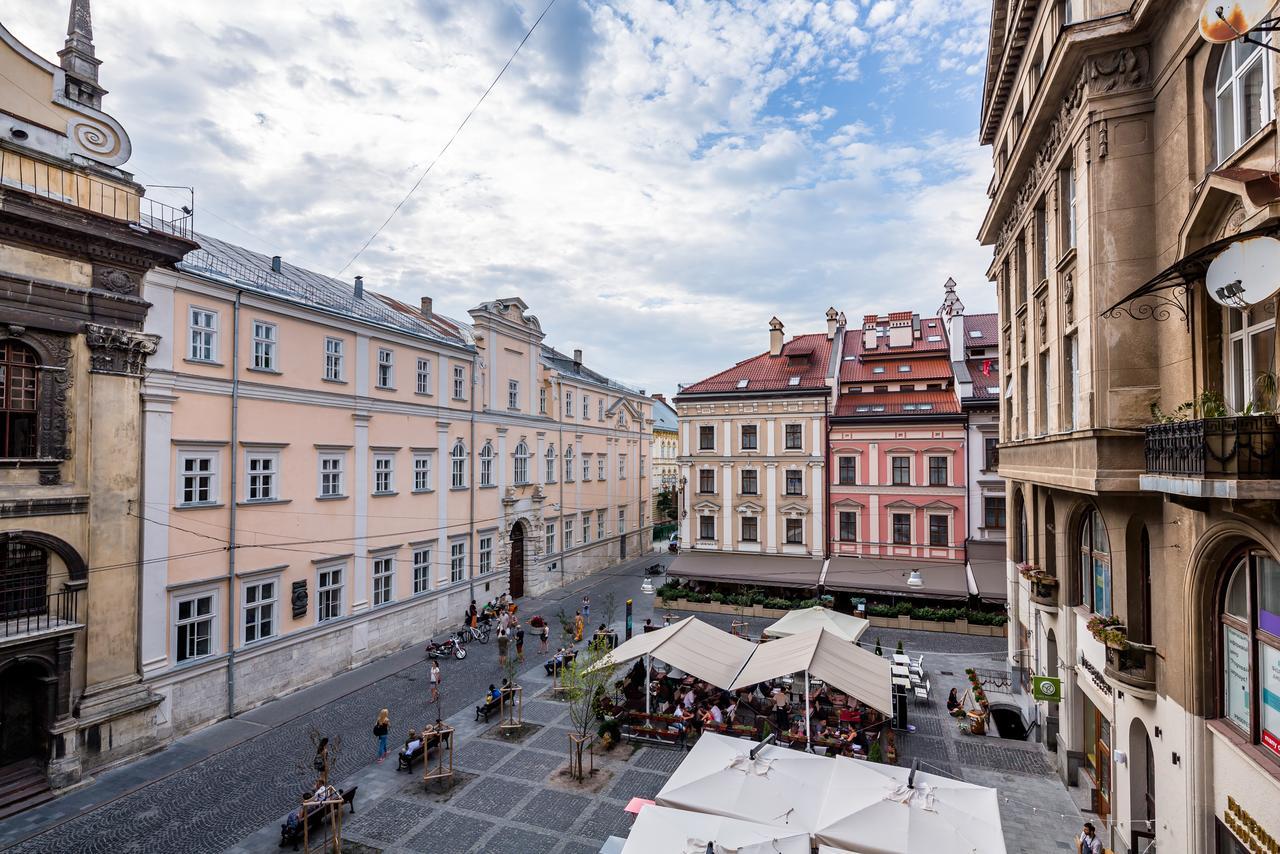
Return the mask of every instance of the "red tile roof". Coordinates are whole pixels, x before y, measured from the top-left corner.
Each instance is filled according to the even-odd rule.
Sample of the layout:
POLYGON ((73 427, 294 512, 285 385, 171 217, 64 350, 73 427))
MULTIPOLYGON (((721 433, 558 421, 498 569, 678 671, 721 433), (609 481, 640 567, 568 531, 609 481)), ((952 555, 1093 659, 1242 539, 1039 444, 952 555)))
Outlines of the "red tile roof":
POLYGON ((999 368, 998 359, 992 357, 966 360, 966 365, 973 383, 973 394, 967 399, 976 400, 997 400, 999 396, 999 368), (990 362, 990 376, 983 376, 983 362, 990 362), (996 392, 989 392, 988 388, 995 388, 996 392))
POLYGON ((826 376, 830 359, 831 343, 823 332, 797 336, 782 347, 782 355, 774 357, 767 352, 747 359, 726 370, 682 388, 678 395, 733 392, 749 395, 772 391, 821 390, 826 388, 826 376), (808 353, 809 359, 795 363, 786 357, 808 353), (746 388, 738 388, 741 380, 747 380, 746 388), (798 384, 791 384, 792 378, 799 378, 798 384))
POLYGON ((888 357, 911 353, 930 353, 934 352, 947 353, 949 348, 943 323, 937 317, 921 318, 920 325, 920 338, 914 338, 910 346, 896 347, 888 347, 888 335, 877 339, 877 346, 870 350, 864 350, 863 345, 864 329, 847 330, 844 346, 844 356, 865 355, 869 357, 888 357), (929 336, 939 337, 939 341, 928 341, 929 336), (936 324, 933 328, 928 327, 929 322, 936 324))
POLYGON ((901 392, 845 394, 841 395, 834 416, 904 416, 960 413, 960 406, 954 391, 917 391, 913 392, 901 392), (931 407, 925 410, 916 409, 922 404, 931 407), (884 411, 874 411, 876 407, 882 407, 884 411), (904 406, 914 407, 904 410, 904 406))
POLYGON ((914 379, 952 379, 951 361, 947 358, 931 356, 916 356, 907 359, 846 360, 841 364, 840 378, 841 382, 909 382, 914 379), (910 366, 910 371, 905 372, 898 370, 903 365, 910 366), (875 373, 876 368, 883 368, 883 372, 875 373))
POLYGON ((987 314, 965 315, 964 320, 965 348, 994 347, 999 346, 999 326, 998 315, 994 313, 987 314), (977 330, 982 333, 981 337, 975 337, 970 333, 977 330))

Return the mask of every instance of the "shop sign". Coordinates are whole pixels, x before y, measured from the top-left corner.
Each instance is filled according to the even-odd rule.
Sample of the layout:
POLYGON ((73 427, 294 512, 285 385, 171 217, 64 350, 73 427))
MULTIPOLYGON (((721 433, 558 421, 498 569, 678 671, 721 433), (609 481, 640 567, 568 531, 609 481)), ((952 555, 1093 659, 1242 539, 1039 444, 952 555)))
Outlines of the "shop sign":
POLYGON ((1228 805, 1223 817, 1223 822, 1250 851, 1267 852, 1280 851, 1280 843, 1258 822, 1230 796, 1228 796, 1228 805))
POLYGON ((1261 691, 1261 717, 1260 738, 1262 745, 1274 753, 1280 756, 1280 651, 1268 645, 1262 645, 1260 660, 1262 670, 1261 691))
POLYGON ((1054 703, 1061 702, 1061 679, 1057 677, 1034 675, 1031 679, 1033 694, 1036 700, 1054 703))

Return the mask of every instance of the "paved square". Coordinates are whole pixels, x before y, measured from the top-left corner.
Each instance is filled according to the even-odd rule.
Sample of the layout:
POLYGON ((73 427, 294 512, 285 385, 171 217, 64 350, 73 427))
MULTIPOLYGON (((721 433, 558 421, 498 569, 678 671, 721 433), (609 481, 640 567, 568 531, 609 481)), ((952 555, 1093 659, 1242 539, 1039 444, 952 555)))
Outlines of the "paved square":
POLYGON ((610 836, 626 837, 629 833, 634 820, 633 816, 610 802, 598 802, 587 816, 585 822, 577 831, 579 835, 602 843, 610 836))
POLYGON ((499 827, 483 844, 481 850, 486 854, 535 854, 535 852, 551 852, 560 841, 558 837, 535 831, 514 827, 499 827))
POLYGON ((475 818, 447 812, 440 815, 428 824, 407 842, 404 847, 416 852, 429 852, 443 854, 447 852, 465 852, 471 850, 494 827, 494 823, 475 818))
POLYGON ((523 750, 518 752, 498 768, 495 773, 528 781, 541 783, 547 780, 555 770, 568 763, 567 750, 560 756, 532 750, 523 750))
POLYGON ((636 770, 628 770, 620 775, 607 792, 607 796, 625 802, 635 797, 654 799, 666 781, 667 775, 636 770))
POLYGON ((955 746, 957 757, 964 766, 1010 771, 1042 776, 1048 770, 1042 754, 1037 750, 1007 746, 997 746, 983 743, 994 739, 975 740, 957 742, 955 746))
POLYGON ((389 798, 381 801, 344 822, 344 837, 348 831, 355 836, 380 842, 392 842, 412 835, 418 826, 432 815, 433 810, 425 805, 395 798, 389 798))
POLYGON ((524 719, 533 723, 548 724, 554 723, 567 716, 568 707, 564 703, 538 699, 525 701, 523 712, 524 719))
POLYGON ((486 772, 493 769, 507 759, 517 748, 487 739, 475 739, 458 748, 455 758, 455 765, 464 768, 481 772, 486 772))
POLYGON ((686 751, 646 746, 640 750, 632 764, 638 768, 659 772, 669 775, 675 771, 686 756, 686 751))
POLYGON ((584 795, 577 795, 555 790, 542 790, 536 794, 514 818, 518 821, 544 828, 566 832, 576 823, 591 803, 591 799, 584 795))
POLYGON ((562 727, 548 726, 527 742, 527 746, 550 752, 563 754, 567 761, 569 745, 568 737, 570 730, 562 727))
POLYGON ((521 800, 533 790, 529 786, 498 778, 481 778, 452 803, 457 808, 496 817, 505 817, 513 811, 521 800))

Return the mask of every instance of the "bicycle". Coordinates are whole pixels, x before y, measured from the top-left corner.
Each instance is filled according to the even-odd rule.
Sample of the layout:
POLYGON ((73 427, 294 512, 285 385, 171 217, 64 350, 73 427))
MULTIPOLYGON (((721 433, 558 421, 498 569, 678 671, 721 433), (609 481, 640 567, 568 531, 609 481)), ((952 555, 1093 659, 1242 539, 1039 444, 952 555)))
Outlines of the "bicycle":
POLYGON ((486 644, 489 638, 491 630, 489 624, 485 624, 480 628, 467 626, 459 633, 459 637, 463 644, 470 642, 470 640, 477 640, 482 644, 486 644))

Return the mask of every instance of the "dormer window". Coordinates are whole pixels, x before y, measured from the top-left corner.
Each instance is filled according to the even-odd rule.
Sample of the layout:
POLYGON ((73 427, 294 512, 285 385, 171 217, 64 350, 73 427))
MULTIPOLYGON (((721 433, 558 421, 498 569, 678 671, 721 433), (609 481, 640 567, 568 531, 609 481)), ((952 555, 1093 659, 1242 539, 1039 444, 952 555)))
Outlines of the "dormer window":
POLYGON ((940 335, 931 335, 927 337, 927 342, 940 342, 942 339, 940 335))
POLYGON ((737 381, 736 388, 741 389, 747 388, 749 381, 748 379, 741 379, 737 381))
POLYGON ((873 374, 883 374, 886 370, 884 366, 875 366, 872 370, 873 374))
POLYGON ((799 386, 801 378, 797 376, 798 377, 791 377, 789 380, 789 386, 799 386))

